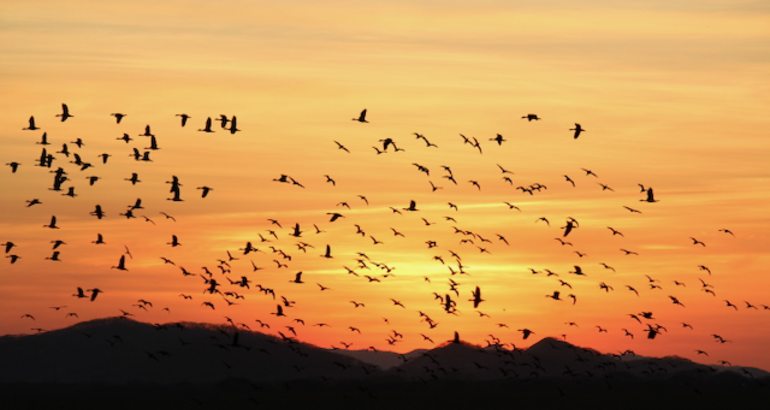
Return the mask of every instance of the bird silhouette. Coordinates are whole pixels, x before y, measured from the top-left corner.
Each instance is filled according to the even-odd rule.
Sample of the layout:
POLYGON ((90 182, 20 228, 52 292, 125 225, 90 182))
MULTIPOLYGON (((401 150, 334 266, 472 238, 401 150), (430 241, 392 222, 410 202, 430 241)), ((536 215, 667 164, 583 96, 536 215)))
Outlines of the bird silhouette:
POLYGON ((523 339, 525 339, 525 340, 531 335, 536 333, 532 331, 529 329, 525 328, 523 329, 518 329, 518 331, 522 332, 523 339))
POLYGON ((187 121, 187 120, 191 118, 189 115, 183 113, 181 114, 175 114, 175 116, 181 117, 181 126, 183 127, 186 125, 187 121))
MULTIPOLYGON (((104 292, 97 288, 92 289, 86 290, 91 292, 90 300, 91 302, 95 301, 95 300, 98 295, 99 294, 104 292)), ((80 289, 79 287, 78 289, 80 289)))
POLYGON ((241 131, 241 130, 237 128, 237 118, 236 116, 232 116, 232 117, 230 120, 230 128, 228 129, 231 135, 233 135, 237 132, 241 131))
POLYGON ((647 188, 646 191, 647 195, 646 199, 641 199, 640 201, 653 203, 659 201, 654 198, 654 194, 652 188, 647 188))
POLYGON ((85 294, 83 289, 79 287, 77 289, 77 293, 73 294, 72 296, 79 298, 86 298, 89 296, 85 295, 85 294))
POLYGON ((111 113, 110 115, 116 118, 116 124, 120 124, 123 118, 127 116, 127 114, 121 113, 111 113))
POLYGON ((474 298, 469 300, 473 302, 473 306, 475 310, 478 306, 482 301, 484 301, 481 297, 481 292, 479 286, 476 286, 475 290, 473 291, 472 292, 472 297, 474 298))
POLYGON ((117 266, 112 266, 111 268, 125 271, 129 271, 128 270, 125 266, 125 255, 121 255, 119 262, 117 266))
POLYGON ((692 237, 689 238, 693 241, 693 245, 700 245, 704 247, 707 246, 704 243, 692 237))
POLYGON ((403 210, 408 211, 418 211, 418 209, 416 207, 416 203, 413 199, 412 201, 411 199, 409 207, 405 208, 403 208, 403 210))
POLYGON ((69 117, 75 117, 69 113, 69 110, 67 105, 63 103, 62 104, 62 113, 60 114, 54 115, 57 117, 61 117, 61 122, 62 122, 66 121, 69 117))
POLYGON ((503 144, 501 143, 506 141, 501 134, 496 134, 496 136, 495 138, 491 138, 488 140, 497 142, 499 146, 503 144))
POLYGON ((575 128, 570 129, 570 130, 575 131, 573 137, 575 139, 577 139, 579 137, 581 133, 586 131, 586 130, 582 128, 580 124, 576 123, 575 124, 575 128))
POLYGON ((36 127, 35 123, 35 119, 34 116, 30 116, 29 120, 28 121, 28 127, 23 128, 22 130, 37 130, 41 128, 37 127, 36 127))
POLYGON ((60 229, 58 228, 60 227, 56 226, 57 220, 55 216, 52 216, 51 219, 50 223, 47 225, 43 225, 43 227, 47 227, 51 229, 60 229))
POLYGON ((207 120, 203 129, 199 129, 198 131, 209 133, 213 133, 214 131, 211 129, 212 125, 212 121, 211 117, 208 117, 207 120))
POLYGON ((198 189, 202 190, 202 198, 206 198, 209 192, 213 190, 214 189, 207 186, 203 186, 195 188, 198 189))
MULTIPOLYGON (((347 148, 337 141, 333 141, 338 147, 338 149, 342 150, 348 153, 350 153, 350 152, 347 148)), ((327 177, 328 179, 328 176, 327 177)))
POLYGON ((172 241, 167 243, 167 244, 172 246, 173 247, 180 246, 183 244, 179 243, 178 239, 176 235, 172 235, 172 241))
POLYGON ((302 273, 304 273, 300 271, 295 274, 295 278, 291 281, 289 282, 300 284, 304 283, 301 279, 302 273))
POLYGON ((367 119, 366 121, 367 109, 364 109, 360 114, 358 118, 354 118, 351 120, 356 121, 363 123, 368 123, 367 119))

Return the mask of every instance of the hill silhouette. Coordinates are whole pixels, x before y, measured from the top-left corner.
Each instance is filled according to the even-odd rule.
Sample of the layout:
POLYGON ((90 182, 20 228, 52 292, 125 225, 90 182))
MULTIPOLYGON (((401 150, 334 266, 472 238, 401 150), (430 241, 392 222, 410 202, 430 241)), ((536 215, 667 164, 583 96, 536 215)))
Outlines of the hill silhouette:
POLYGON ((677 357, 651 358, 631 354, 608 355, 552 338, 544 338, 527 349, 510 350, 496 344, 482 347, 461 341, 444 343, 433 349, 406 353, 327 350, 288 338, 241 330, 233 326, 182 322, 152 325, 122 318, 106 318, 80 323, 64 329, 30 335, 11 335, 0 337, 0 392, 9 408, 146 409, 183 408, 250 408, 256 405, 272 408, 303 408, 327 405, 337 408, 424 408, 477 406, 480 398, 489 403, 513 403, 522 408, 611 408, 644 409, 654 402, 657 408, 762 408, 770 396, 770 379, 767 372, 753 368, 708 366, 677 357))
POLYGON ((331 353, 323 349, 289 339, 284 340, 257 332, 238 330, 233 326, 180 323, 153 325, 122 318, 104 318, 80 323, 67 328, 33 335, 0 337, 0 382, 22 382, 113 383, 144 382, 164 383, 187 382, 216 382, 231 378, 241 378, 256 382, 308 379, 331 377, 339 379, 360 377, 374 370, 372 366, 350 357, 331 353))
POLYGON ((445 343, 429 351, 419 350, 402 355, 391 352, 348 351, 323 349, 286 337, 280 338, 231 326, 183 322, 153 325, 119 317, 82 322, 67 328, 31 335, 0 337, 0 382, 127 383, 131 382, 162 383, 192 382, 199 383, 219 382, 231 378, 240 378, 255 382, 269 382, 295 380, 336 380, 387 377, 414 381, 451 380, 537 379, 566 377, 577 378, 594 378, 618 373, 641 378, 667 378, 679 373, 707 375, 730 371, 746 378, 759 379, 770 376, 766 371, 741 367, 707 366, 677 357, 655 358, 637 356, 629 352, 623 355, 608 355, 552 338, 544 338, 528 348, 510 350, 498 345, 482 347, 466 343, 445 343))

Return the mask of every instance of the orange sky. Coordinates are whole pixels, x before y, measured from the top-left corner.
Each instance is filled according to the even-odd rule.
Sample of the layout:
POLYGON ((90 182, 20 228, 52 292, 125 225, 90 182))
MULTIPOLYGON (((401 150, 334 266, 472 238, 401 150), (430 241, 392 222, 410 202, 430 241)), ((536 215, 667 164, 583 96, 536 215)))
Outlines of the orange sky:
MULTIPOLYGON (((258 318, 275 334, 294 324, 300 340, 326 347, 348 343, 400 351, 432 347, 419 333, 444 342, 457 329, 467 341, 483 345, 489 334, 521 347, 529 344, 516 329, 529 328, 539 337, 567 335, 567 341, 611 353, 631 349, 643 355, 678 355, 714 364, 719 360, 770 369, 768 296, 770 144, 767 140, 769 7, 762 2, 638 2, 619 7, 613 2, 416 2, 294 2, 284 7, 265 2, 67 2, 5 2, 0 8, 0 161, 22 163, 15 175, 6 165, 0 173, 0 242, 13 241, 19 261, 0 263, 0 334, 29 333, 33 327, 56 329, 76 322, 64 314, 75 311, 81 320, 120 314, 120 308, 147 322, 192 321, 223 323, 225 315, 256 330, 258 318), (297 303, 285 319, 272 316, 276 302, 256 291, 221 285, 247 296, 230 307, 219 295, 205 295, 202 277, 183 277, 179 269, 162 263, 162 256, 198 275, 206 265, 218 281, 228 283, 215 265, 233 253, 231 280, 244 276, 297 303), (50 190, 54 174, 34 165, 43 131, 48 133, 50 153, 66 145, 95 167, 82 172, 59 153, 53 167, 64 167, 78 196, 72 199, 50 190), (347 274, 343 266, 355 268, 359 251, 396 269, 378 284, 347 274), (431 293, 447 294, 449 278, 461 283, 457 317, 444 312, 431 293), (652 341, 628 314, 649 311, 668 331, 652 341), (198 132, 207 117, 237 115, 240 132, 232 136, 215 123, 214 134, 198 132), (150 146, 142 132, 149 123, 160 147, 148 164, 130 159, 131 149, 150 146), (491 240, 486 254, 454 232, 453 225, 491 240), (563 247, 556 240, 568 216, 581 222, 563 247), (452 275, 434 256, 456 267, 450 251, 460 255, 469 275, 452 275), (405 152, 377 155, 372 147, 391 137, 405 152), (172 174, 181 180, 183 202, 166 201, 172 174), (94 303, 69 296, 79 287, 104 290, 94 303), (156 222, 119 217, 139 197, 146 209, 133 211, 156 222), (292 256, 288 268, 277 269, 270 245, 292 256), (468 300, 476 285, 483 289, 482 318, 468 300), (576 294, 577 304, 544 298, 555 290, 576 294), (131 251, 127 273, 113 269, 126 245, 131 251), (657 203, 644 203, 637 183, 654 188, 657 203), (63 239, 59 263, 46 260, 56 239, 63 239), (405 208, 414 199, 420 211, 397 216, 388 207, 405 208), (536 183, 548 188, 531 196, 514 188, 536 183), (291 175, 306 188, 272 182, 282 174, 291 175), (55 117, 64 101, 75 117, 62 122, 55 117), (460 134, 479 139, 484 154, 463 143, 460 134), (265 253, 236 255, 248 240, 265 253), (386 343, 392 329, 405 335, 394 347, 386 343), (41 131, 21 131, 33 114, 41 131), (89 214, 98 203, 108 215, 100 221, 89 214), (132 305, 141 297, 154 303, 146 312, 132 305), (420 320, 419 310, 440 324, 434 330, 420 320), (369 124, 349 120, 367 107, 369 124), (451 167, 458 186, 445 179, 442 164, 451 167), (588 130, 576 140, 571 137, 574 122, 588 130), (529 268, 554 271, 559 278, 531 274, 529 268), (288 235, 296 222, 306 231, 299 239, 288 235), (193 118, 184 129, 175 114, 185 112, 193 118), (136 171, 143 181, 135 186, 123 180, 136 171), (700 279, 713 286, 716 297, 702 292, 700 279), (514 172, 509 186, 496 164, 514 172), (340 212, 346 217, 330 224, 326 212, 340 212), (196 187, 205 185, 215 188, 204 200, 196 187), (60 230, 42 228, 56 214, 60 230), (660 282, 661 289, 650 290, 645 274, 660 282), (439 148, 428 147, 412 133, 421 133, 439 148), (305 254, 294 245, 300 240, 313 245, 305 254), (260 244, 271 228, 280 239, 260 244), (528 122, 519 117, 536 112, 543 120, 528 122), (135 139, 128 144, 115 140, 125 132, 135 139), (113 155, 105 166, 96 156, 105 152, 113 155), (588 277, 567 273, 579 264, 588 277), (85 177, 92 174, 103 178, 90 187, 85 177), (499 133, 507 140, 500 146, 489 140, 499 133), (305 284, 288 283, 301 270, 305 284), (177 235, 183 246, 170 248, 171 235, 177 235), (334 259, 319 257, 330 243, 334 259), (35 198, 44 203, 27 209, 25 201, 35 198), (111 112, 129 114, 117 125, 111 112), (430 177, 418 171, 412 162, 429 168, 430 177), (711 334, 719 334, 731 343, 717 344, 711 334), (614 288, 609 294, 598 288, 602 281, 614 288), (107 245, 90 244, 102 233, 107 245), (673 305, 668 296, 676 296, 686 307, 673 305), (622 231, 625 237, 613 236, 606 226, 622 231), (571 283, 573 291, 559 285, 558 278, 571 283), (78 137, 86 143, 80 150, 72 142, 78 137), (586 176, 581 168, 592 169, 599 177, 586 176), (265 269, 254 273, 248 260, 265 269), (626 257, 620 248, 640 253, 626 257), (367 237, 355 234, 358 223, 367 237), (535 220, 548 217, 551 227, 535 220), (429 181, 442 188, 432 193, 429 181), (367 304, 355 309, 350 300, 367 304)), ((384 272, 373 266, 356 272, 380 277, 384 272)))

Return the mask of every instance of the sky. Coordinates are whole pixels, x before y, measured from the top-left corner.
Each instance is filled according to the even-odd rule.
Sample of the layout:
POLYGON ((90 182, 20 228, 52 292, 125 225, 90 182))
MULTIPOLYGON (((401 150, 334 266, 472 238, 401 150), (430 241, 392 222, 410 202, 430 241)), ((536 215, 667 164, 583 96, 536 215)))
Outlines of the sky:
POLYGON ((2 2, 0 13, 0 162, 21 164, 15 173, 5 164, 0 172, 0 241, 16 244, 0 264, 0 335, 59 329, 83 320, 124 314, 149 323, 184 321, 223 323, 227 320, 275 335, 296 330, 298 340, 324 347, 378 348, 402 352, 435 346, 458 332, 464 340, 484 346, 491 336, 522 348, 548 335, 605 352, 631 351, 648 356, 676 355, 715 365, 721 362, 770 369, 770 299, 768 295, 770 175, 768 139, 770 6, 760 1, 584 1, 423 1, 264 2, 260 1, 2 2), (221 115, 236 116, 239 132, 232 134, 214 121, 211 133, 197 131, 221 115), (210 269, 222 292, 236 292, 245 298, 205 293, 204 268, 210 269), (36 165, 44 131, 55 159, 50 169, 36 165), (72 296, 78 288, 103 290, 94 302, 72 296), (181 181, 181 202, 169 201, 172 175, 181 181), (448 314, 433 294, 457 301, 456 314, 448 314), (274 315, 282 296, 295 302, 283 318, 274 315), (59 166, 68 174, 60 192, 51 190, 59 166), (376 154, 389 137, 404 151, 376 154), (121 216, 139 197, 143 202, 134 219, 121 216), (144 130, 149 124, 160 149, 151 151, 144 130), (647 325, 666 327, 654 340, 646 339, 647 325), (150 152, 151 162, 133 160, 133 149, 150 152), (82 171, 73 162, 75 152, 93 167, 82 171), (484 300, 476 309, 470 300, 477 285, 484 300), (648 203, 639 185, 653 189, 656 202, 648 203), (580 224, 565 237, 563 228, 571 217, 580 224), (57 262, 51 260, 55 240, 63 240, 57 262), (228 283, 244 276, 251 282, 249 289, 228 283), (255 289, 257 284, 275 290, 276 299, 255 289), (98 204, 106 212, 103 220, 90 215, 98 204), (286 174, 303 186, 275 182, 286 174), (478 140, 481 150, 463 142, 461 135, 478 140), (74 117, 60 121, 63 102, 74 117), (127 271, 112 269, 125 254, 127 271), (366 108, 368 123, 352 121, 366 108), (33 115, 39 130, 24 130, 33 115), (55 215, 60 229, 44 228, 55 215), (652 312, 653 319, 633 319, 642 312, 652 312), (242 252, 249 241, 260 252, 242 252), (519 328, 536 332, 525 341, 519 328), (127 113, 118 125, 111 113, 127 113), (575 123, 586 131, 573 139, 575 123), (178 113, 192 117, 183 128, 178 113), (199 186, 214 188, 203 199, 199 186), (106 244, 92 244, 100 232, 106 244), (329 244, 333 258, 321 258, 329 244), (586 276, 570 274, 579 265, 586 276), (540 121, 521 119, 534 112, 540 121), (90 187, 86 176, 101 178, 90 187), (560 290, 562 301, 547 297, 560 290), (345 217, 330 223, 334 211, 345 217), (304 283, 291 283, 299 271, 304 283), (415 200, 417 212, 404 211, 415 200), (301 237, 290 235, 299 223, 301 237), (182 246, 170 246, 174 234, 182 246), (132 172, 142 181, 131 185, 132 172), (106 164, 97 156, 111 154, 106 164), (70 186, 77 196, 64 196, 70 186))

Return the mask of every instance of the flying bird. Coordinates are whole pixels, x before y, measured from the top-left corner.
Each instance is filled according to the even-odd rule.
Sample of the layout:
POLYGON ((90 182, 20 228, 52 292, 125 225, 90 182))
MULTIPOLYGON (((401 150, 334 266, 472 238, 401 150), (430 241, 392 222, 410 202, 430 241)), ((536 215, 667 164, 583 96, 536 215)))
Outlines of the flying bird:
POLYGON ((351 120, 356 121, 363 123, 368 123, 368 121, 366 119, 367 109, 364 109, 360 114, 358 118, 354 118, 351 120))
POLYGON ((197 130, 199 131, 208 133, 212 133, 215 132, 211 129, 212 125, 212 121, 211 117, 208 117, 204 128, 202 129, 197 130))
POLYGON ((175 114, 175 116, 181 117, 181 126, 183 127, 186 125, 187 121, 187 120, 191 118, 189 115, 183 113, 181 114, 175 114))
POLYGON ((123 118, 127 116, 127 114, 121 113, 111 113, 110 115, 116 118, 116 123, 119 124, 120 124, 123 118))
POLYGON ((28 121, 28 127, 21 129, 24 130, 37 130, 41 128, 37 127, 36 127, 35 123, 35 119, 34 116, 30 116, 29 120, 28 121))
POLYGON ((63 103, 62 104, 62 113, 60 114, 54 115, 57 117, 61 117, 61 122, 62 122, 66 121, 69 117, 75 117, 69 113, 69 110, 67 105, 63 103))
POLYGON ((648 202, 652 203, 660 201, 654 198, 654 194, 652 188, 648 188, 646 189, 647 197, 646 199, 641 199, 640 201, 644 202, 648 202))
POLYGON ((575 124, 575 128, 570 129, 570 130, 575 131, 573 137, 575 139, 577 139, 579 137, 581 133, 586 131, 586 130, 582 128, 580 124, 576 123, 575 124))
POLYGON ((125 255, 121 255, 119 262, 117 266, 112 266, 111 268, 125 271, 129 271, 128 270, 125 266, 125 255))

